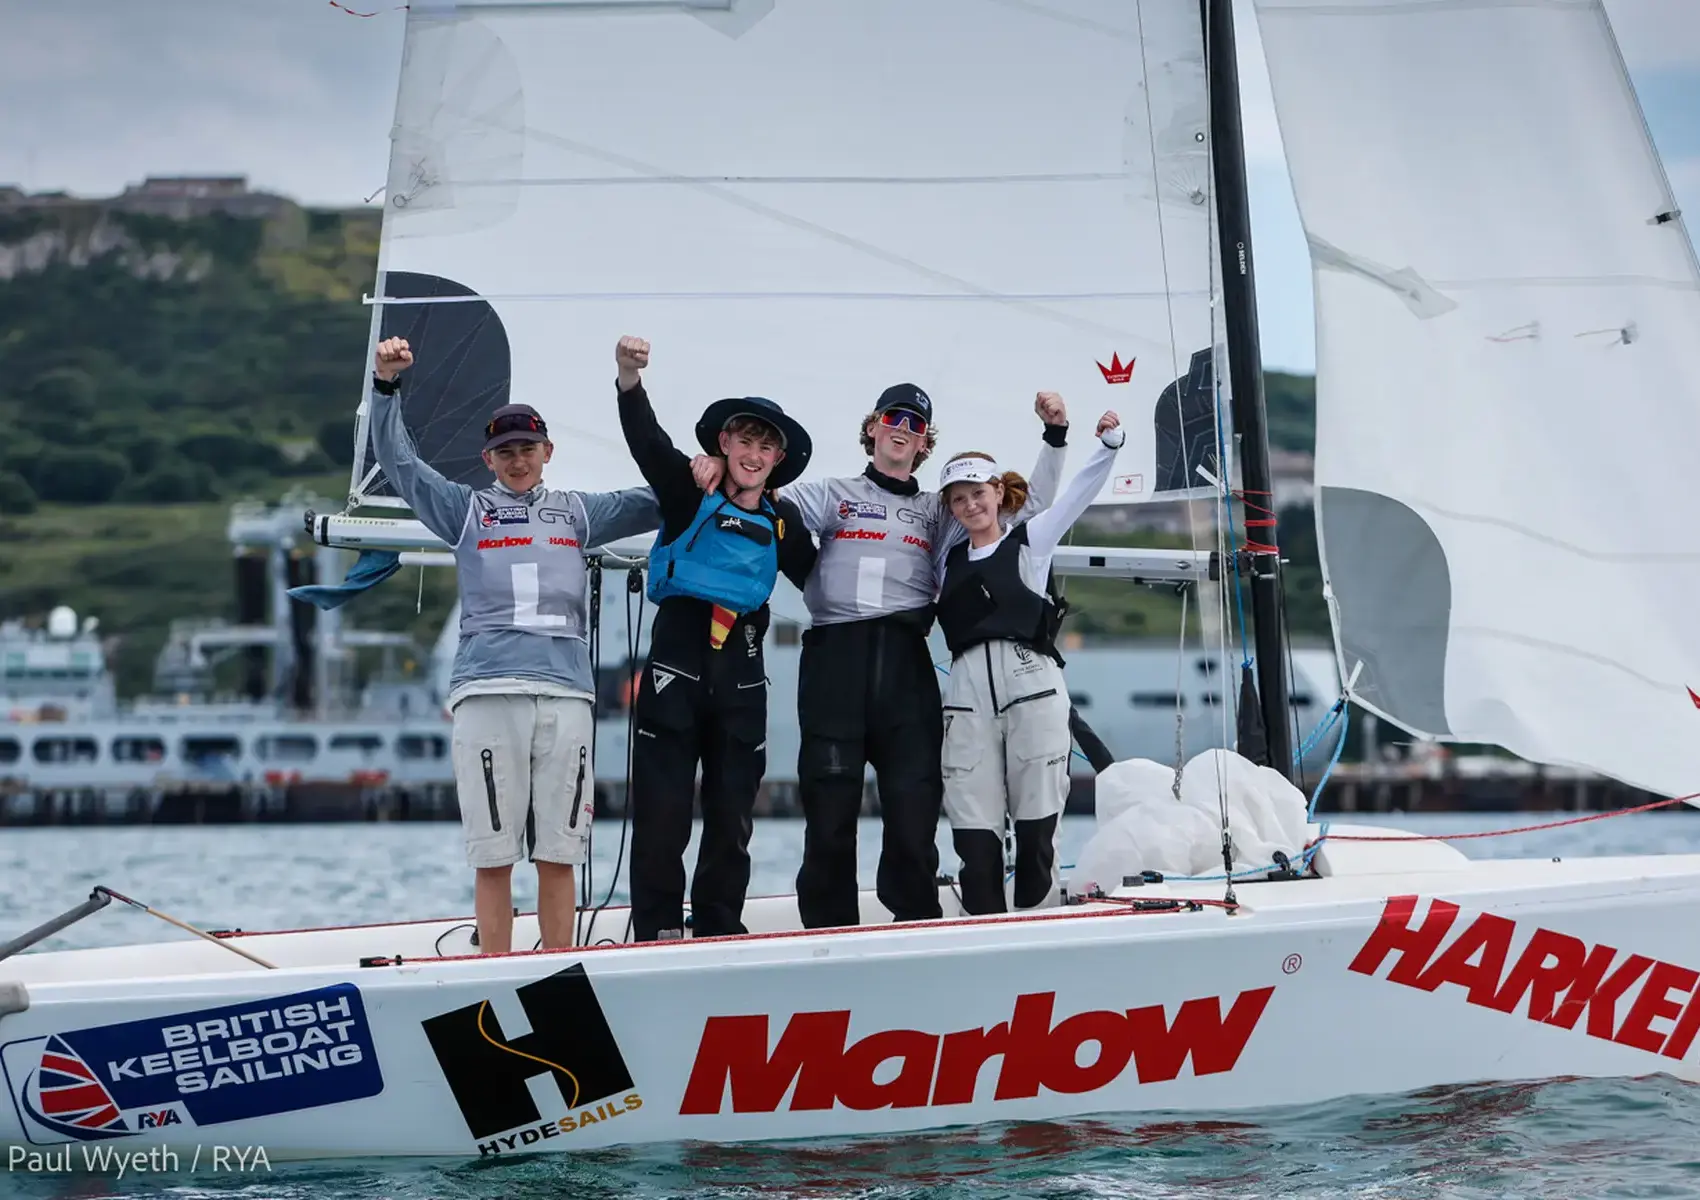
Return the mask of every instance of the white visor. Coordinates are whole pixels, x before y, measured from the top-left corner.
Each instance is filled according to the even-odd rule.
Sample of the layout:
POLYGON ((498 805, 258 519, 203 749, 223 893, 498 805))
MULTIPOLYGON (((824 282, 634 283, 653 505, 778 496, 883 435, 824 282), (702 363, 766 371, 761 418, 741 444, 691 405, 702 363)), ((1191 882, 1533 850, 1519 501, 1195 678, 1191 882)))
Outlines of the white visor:
POLYGON ((1000 480, 1004 472, 999 465, 984 458, 972 457, 953 460, 944 466, 940 479, 940 492, 957 483, 982 483, 1000 480))

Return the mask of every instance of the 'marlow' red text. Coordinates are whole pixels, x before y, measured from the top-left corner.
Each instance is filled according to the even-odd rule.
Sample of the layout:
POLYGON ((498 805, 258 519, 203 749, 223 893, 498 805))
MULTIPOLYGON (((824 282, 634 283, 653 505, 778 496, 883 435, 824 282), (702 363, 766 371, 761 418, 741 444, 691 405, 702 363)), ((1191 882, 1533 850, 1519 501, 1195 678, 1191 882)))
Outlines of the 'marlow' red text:
POLYGON ((721 1113, 729 1087, 733 1113, 827 1110, 837 1104, 856 1111, 963 1104, 975 1100, 983 1065, 999 1058, 993 1100, 1033 1098, 1043 1089, 1062 1094, 1089 1093, 1112 1083, 1132 1064, 1141 1084, 1175 1079, 1190 1056, 1195 1076, 1226 1072, 1235 1066, 1275 989, 1267 987, 1239 993, 1224 1016, 1219 996, 1182 1002, 1171 1023, 1163 1006, 1077 1013, 1053 1024, 1054 991, 1019 996, 1011 1019, 992 1026, 940 1034, 908 1029, 879 1031, 850 1042, 848 1009, 791 1015, 770 1054, 768 1015, 710 1017, 706 1023, 680 1111, 684 1116, 721 1113), (900 1063, 895 1077, 879 1083, 874 1077, 889 1059, 900 1063), (1096 1042, 1096 1052, 1081 1066, 1081 1047, 1096 1042))

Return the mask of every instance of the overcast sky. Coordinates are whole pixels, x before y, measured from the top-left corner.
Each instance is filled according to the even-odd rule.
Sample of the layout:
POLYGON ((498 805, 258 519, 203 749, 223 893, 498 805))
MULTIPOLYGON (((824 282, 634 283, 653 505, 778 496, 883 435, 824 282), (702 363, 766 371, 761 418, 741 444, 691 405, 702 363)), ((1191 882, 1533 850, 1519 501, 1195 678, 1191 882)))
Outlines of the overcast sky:
MULTIPOLYGON (((404 14, 392 4, 351 0, 349 7, 378 16, 351 17, 325 0, 0 0, 0 182, 87 195, 111 194, 149 174, 204 173, 246 174, 253 184, 315 205, 358 204, 384 184, 404 14)), ((1308 259, 1287 176, 1249 0, 1240 3, 1240 42, 1263 348, 1269 366, 1309 370, 1314 364, 1308 259)), ((1607 0, 1653 131, 1687 212, 1700 214, 1700 0, 1607 0)))

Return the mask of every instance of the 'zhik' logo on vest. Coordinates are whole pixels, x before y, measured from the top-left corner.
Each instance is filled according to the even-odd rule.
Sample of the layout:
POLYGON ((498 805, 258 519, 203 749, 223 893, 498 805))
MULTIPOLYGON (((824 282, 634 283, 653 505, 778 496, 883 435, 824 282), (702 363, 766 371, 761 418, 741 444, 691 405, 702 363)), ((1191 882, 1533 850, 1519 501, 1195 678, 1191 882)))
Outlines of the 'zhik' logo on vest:
POLYGON ((445 1078, 482 1155, 522 1148, 640 1108, 642 1102, 583 964, 577 964, 515 990, 532 1032, 512 1037, 506 1036, 487 999, 421 1022, 445 1078), (541 1075, 555 1081, 562 1105, 550 1115, 541 1111, 528 1083, 541 1075))

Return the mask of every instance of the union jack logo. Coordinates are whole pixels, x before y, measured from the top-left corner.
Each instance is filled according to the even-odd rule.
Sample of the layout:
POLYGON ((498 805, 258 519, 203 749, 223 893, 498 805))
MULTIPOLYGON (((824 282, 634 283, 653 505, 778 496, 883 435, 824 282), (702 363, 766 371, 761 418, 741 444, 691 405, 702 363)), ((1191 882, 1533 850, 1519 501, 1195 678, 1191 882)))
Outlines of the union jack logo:
POLYGON ((33 1091, 40 1110, 31 1109, 30 1116, 56 1131, 84 1140, 124 1136, 130 1133, 112 1096, 87 1063, 57 1034, 46 1039, 34 1085, 25 1087, 25 1107, 29 1108, 28 1092, 33 1091))

